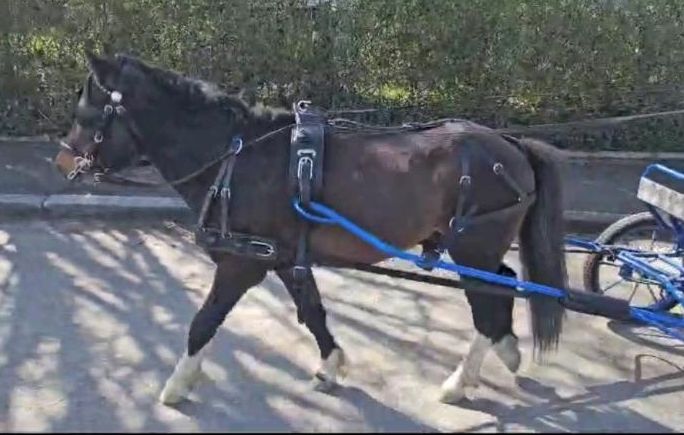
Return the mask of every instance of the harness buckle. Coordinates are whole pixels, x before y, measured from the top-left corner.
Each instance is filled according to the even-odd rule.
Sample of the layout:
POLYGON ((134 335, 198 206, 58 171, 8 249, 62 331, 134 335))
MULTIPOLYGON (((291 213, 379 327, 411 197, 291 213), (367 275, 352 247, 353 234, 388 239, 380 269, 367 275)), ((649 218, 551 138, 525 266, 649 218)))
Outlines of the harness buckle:
POLYGON ((276 252, 274 246, 268 243, 254 240, 250 240, 249 243, 250 246, 260 248, 258 247, 266 248, 266 251, 264 253, 257 251, 256 250, 254 254, 259 257, 270 257, 276 252))
POLYGON ((311 104, 312 102, 309 100, 300 100, 300 101, 296 103, 296 109, 299 111, 306 111, 311 104))
POLYGON ((232 141, 232 145, 236 146, 235 150, 234 151, 234 155, 237 155, 242 151, 243 147, 243 140, 241 137, 235 136, 232 141))
POLYGON ((305 266, 299 265, 295 265, 293 268, 292 275, 294 280, 298 283, 302 283, 307 277, 308 268, 305 266))
POLYGON ((298 162, 297 175, 298 179, 302 179, 303 174, 305 165, 307 166, 308 172, 308 179, 311 180, 313 179, 313 171, 314 163, 313 159, 318 155, 315 149, 309 148, 305 148, 303 149, 297 150, 298 162))
MULTIPOLYGON (((306 165, 307 174, 307 178, 312 181, 313 177, 313 165, 314 163, 312 158, 308 156, 304 156, 299 158, 298 163, 297 175, 298 179, 302 179, 304 170, 306 165)), ((315 152, 312 154, 315 155, 315 152)))
POLYGON ((317 154, 315 149, 309 148, 305 148, 303 149, 297 150, 297 156, 299 157, 306 156, 310 156, 311 158, 315 158, 317 154))
POLYGON ((74 168, 74 169, 67 174, 66 178, 71 181, 72 180, 74 180, 82 171, 77 167, 74 168))
POLYGON ((228 187, 222 187, 220 191, 220 197, 223 199, 230 199, 231 195, 231 189, 228 187))

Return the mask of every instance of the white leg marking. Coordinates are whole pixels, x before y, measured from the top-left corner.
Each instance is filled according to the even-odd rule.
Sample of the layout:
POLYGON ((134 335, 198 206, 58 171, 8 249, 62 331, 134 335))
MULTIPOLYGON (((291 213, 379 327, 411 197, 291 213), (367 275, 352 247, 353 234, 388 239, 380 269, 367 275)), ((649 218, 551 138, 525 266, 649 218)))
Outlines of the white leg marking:
POLYGON ((321 360, 321 364, 314 377, 314 388, 319 391, 328 391, 336 385, 338 375, 342 377, 346 376, 346 358, 344 352, 339 348, 335 348, 331 353, 327 359, 321 360))
POLYGON ((455 372, 442 384, 440 401, 447 403, 454 403, 460 401, 465 395, 465 387, 478 387, 481 367, 485 356, 492 346, 492 341, 480 333, 476 332, 475 337, 470 346, 468 353, 455 372))
POLYGON ((513 373, 517 372, 521 363, 521 356, 518 344, 518 339, 511 334, 505 336, 493 346, 495 353, 508 369, 513 373))
POLYGON ((159 400, 164 404, 168 405, 177 403, 188 396, 193 386, 200 378, 202 373, 201 368, 201 363, 203 359, 203 352, 201 351, 191 357, 185 352, 176 365, 173 373, 168 379, 160 395, 159 400))

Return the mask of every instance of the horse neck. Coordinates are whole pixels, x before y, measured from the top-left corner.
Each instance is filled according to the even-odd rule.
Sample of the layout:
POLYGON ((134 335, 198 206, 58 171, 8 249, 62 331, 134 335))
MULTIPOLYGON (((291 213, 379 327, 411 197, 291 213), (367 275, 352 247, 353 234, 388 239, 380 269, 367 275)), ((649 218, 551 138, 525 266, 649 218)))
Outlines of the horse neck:
MULTIPOLYGON (((238 161, 239 166, 254 164, 254 159, 268 159, 274 152, 268 140, 251 146, 250 143, 271 132, 295 123, 294 113, 288 112, 267 111, 250 116, 242 126, 231 129, 209 113, 208 121, 177 126, 168 138, 170 143, 157 143, 149 157, 165 179, 195 212, 199 211, 207 191, 215 179, 221 163, 219 162, 187 181, 179 184, 174 184, 175 181, 203 167, 225 152, 234 136, 241 136, 250 149, 244 153, 238 161)), ((278 143, 275 147, 279 149, 283 145, 278 143)), ((290 132, 284 132, 286 138, 290 132)), ((233 183, 237 182, 234 175, 233 183)))

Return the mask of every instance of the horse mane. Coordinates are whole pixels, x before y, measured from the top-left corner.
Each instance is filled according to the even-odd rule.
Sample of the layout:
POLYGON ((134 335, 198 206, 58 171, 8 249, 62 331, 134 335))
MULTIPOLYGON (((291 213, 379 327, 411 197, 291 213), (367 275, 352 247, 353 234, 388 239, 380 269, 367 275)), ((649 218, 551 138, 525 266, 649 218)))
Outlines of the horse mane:
POLYGON ((291 111, 283 108, 268 106, 258 102, 252 105, 240 96, 241 92, 230 94, 214 83, 185 75, 181 73, 151 65, 134 56, 123 54, 117 54, 116 58, 123 64, 132 64, 145 73, 154 83, 170 93, 182 103, 182 105, 190 109, 205 108, 226 108, 240 111, 246 118, 250 118, 259 122, 275 122, 280 118, 292 116, 291 111))

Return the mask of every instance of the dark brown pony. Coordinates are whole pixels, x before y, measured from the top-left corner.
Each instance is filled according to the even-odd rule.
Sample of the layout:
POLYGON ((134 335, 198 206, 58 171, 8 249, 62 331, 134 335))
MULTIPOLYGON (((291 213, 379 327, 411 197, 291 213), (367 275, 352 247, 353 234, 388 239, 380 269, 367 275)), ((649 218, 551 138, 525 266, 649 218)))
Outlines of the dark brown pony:
MULTIPOLYGON (((197 215, 221 164, 216 159, 236 135, 250 145, 236 157, 230 205, 230 224, 235 231, 275 239, 280 251, 276 261, 263 261, 227 254, 209 253, 217 266, 212 290, 190 326, 186 353, 180 359, 159 398, 165 403, 175 403, 188 393, 201 370, 202 350, 243 294, 263 280, 268 270, 274 270, 290 292, 299 309, 305 302, 293 284, 292 275, 300 218, 293 209, 287 179, 290 129, 296 119, 291 111, 249 106, 239 99, 220 92, 214 85, 154 67, 129 56, 104 58, 88 55, 90 71, 75 112, 75 123, 55 161, 64 175, 98 170, 112 172, 134 165, 142 155, 149 159, 197 215)), ((511 271, 501 261, 517 234, 526 279, 564 289, 566 281, 563 247, 561 188, 555 148, 529 139, 514 140, 471 122, 455 120, 415 131, 358 132, 328 128, 325 136, 324 187, 319 200, 389 243, 405 249, 449 236, 448 254, 457 263, 490 271, 511 271), (453 236, 450 222, 463 204, 467 210, 476 210, 461 233, 453 236), (492 167, 494 161, 524 194, 525 200, 517 201, 515 192, 492 167), (471 181, 468 196, 463 196, 461 180, 466 157, 471 181)), ((463 397, 464 387, 478 384, 480 367, 487 351, 492 348, 512 372, 519 368, 520 356, 512 324, 513 298, 477 292, 478 283, 471 283, 466 292, 477 333, 466 358, 443 386, 443 400, 453 402, 463 397)), ((319 264, 335 261, 374 264, 387 256, 340 229, 322 225, 313 227, 310 240, 312 262, 319 264)), ((322 386, 334 385, 345 357, 326 325, 326 313, 318 298, 304 320, 320 348, 322 362, 316 376, 322 386)), ((532 330, 536 350, 545 351, 554 348, 560 337, 563 309, 554 299, 538 298, 531 299, 532 330)), ((306 295, 319 297, 313 275, 308 274, 306 295)), ((218 221, 217 212, 212 212, 208 221, 218 221)))

